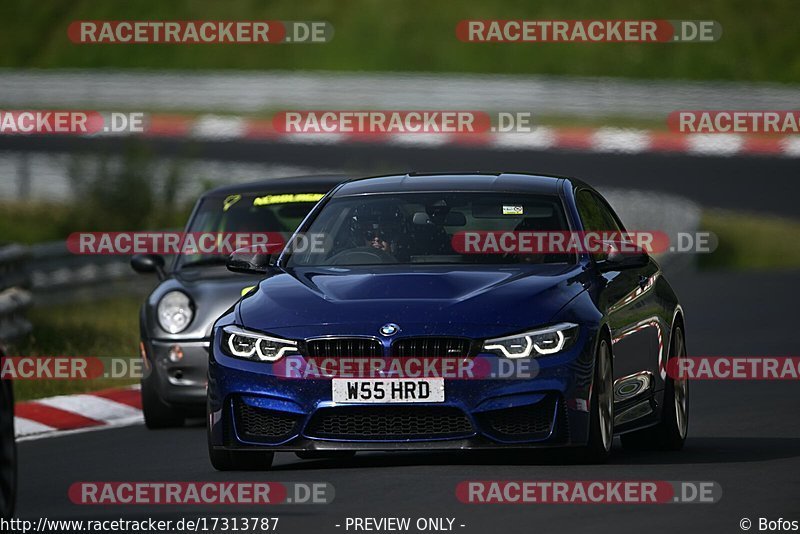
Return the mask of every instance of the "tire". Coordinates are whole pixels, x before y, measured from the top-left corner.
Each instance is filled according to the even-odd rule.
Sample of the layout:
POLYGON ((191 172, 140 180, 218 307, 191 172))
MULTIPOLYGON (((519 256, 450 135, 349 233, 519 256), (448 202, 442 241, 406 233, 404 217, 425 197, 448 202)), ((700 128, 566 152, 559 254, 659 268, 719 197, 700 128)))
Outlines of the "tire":
POLYGON ((13 413, 14 407, 12 384, 3 380, 0 384, 0 517, 7 519, 12 517, 15 509, 17 486, 17 454, 15 438, 13 413))
MULTIPOLYGON (((674 380, 671 376, 666 377, 661 420, 657 425, 622 435, 621 440, 624 447, 633 450, 651 450, 674 451, 682 449, 688 432, 689 416, 689 385, 687 379, 674 380)), ((685 339, 682 326, 678 325, 675 329, 670 347, 670 359, 686 357, 685 339)))
POLYGON ((158 392, 152 384, 152 379, 150 380, 143 380, 141 385, 142 405, 145 423, 146 427, 151 430, 158 429, 173 428, 183 426, 185 419, 185 415, 179 411, 165 403, 159 396, 158 392))
POLYGON ((211 446, 210 437, 209 433, 208 447, 209 457, 212 466, 219 471, 237 471, 266 470, 270 470, 274 457, 274 453, 270 452, 256 451, 236 451, 221 449, 216 449, 211 446))
POLYGON ((357 452, 353 451, 301 451, 294 454, 299 458, 305 460, 328 459, 337 459, 342 460, 354 458, 357 452))
POLYGON ((211 419, 210 415, 208 402, 206 406, 207 436, 207 440, 209 459, 213 467, 219 471, 237 471, 270 470, 275 454, 271 452, 240 450, 215 449, 211 443, 211 434, 209 424, 211 419))
POLYGON ((614 417, 613 396, 613 361, 611 349, 608 341, 605 337, 600 339, 595 358, 595 367, 590 400, 590 412, 589 437, 586 445, 577 450, 577 458, 580 463, 595 464, 601 464, 607 461, 611 452, 613 441, 613 421, 614 417))

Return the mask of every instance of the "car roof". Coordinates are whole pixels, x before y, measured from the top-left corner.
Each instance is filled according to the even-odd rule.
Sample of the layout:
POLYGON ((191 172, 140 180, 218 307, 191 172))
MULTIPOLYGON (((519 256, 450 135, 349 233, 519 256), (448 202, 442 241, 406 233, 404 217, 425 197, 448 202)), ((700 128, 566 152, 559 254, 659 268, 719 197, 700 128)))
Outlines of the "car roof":
POLYGON ((226 185, 218 187, 203 194, 201 198, 212 197, 221 197, 236 194, 246 194, 283 193, 287 192, 298 193, 326 193, 336 185, 351 177, 345 175, 308 175, 267 179, 248 183, 226 185))
POLYGON ((335 197, 374 193, 423 192, 464 191, 506 192, 516 192, 546 194, 558 194, 562 180, 567 180, 574 185, 583 183, 566 177, 523 173, 409 173, 411 174, 381 176, 355 179, 342 184, 334 193, 335 197))

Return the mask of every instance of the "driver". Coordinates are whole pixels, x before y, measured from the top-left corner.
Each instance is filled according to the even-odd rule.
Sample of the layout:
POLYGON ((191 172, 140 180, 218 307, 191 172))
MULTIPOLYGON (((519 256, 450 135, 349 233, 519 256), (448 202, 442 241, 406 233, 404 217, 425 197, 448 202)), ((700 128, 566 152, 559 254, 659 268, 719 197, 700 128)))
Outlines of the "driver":
POLYGON ((351 239, 355 246, 373 249, 396 256, 402 236, 405 218, 402 209, 396 201, 374 200, 356 208, 351 221, 351 239))
POLYGON ((366 246, 381 250, 390 253, 393 251, 393 246, 396 242, 396 235, 388 228, 382 228, 381 225, 376 223, 364 231, 364 238, 366 246))

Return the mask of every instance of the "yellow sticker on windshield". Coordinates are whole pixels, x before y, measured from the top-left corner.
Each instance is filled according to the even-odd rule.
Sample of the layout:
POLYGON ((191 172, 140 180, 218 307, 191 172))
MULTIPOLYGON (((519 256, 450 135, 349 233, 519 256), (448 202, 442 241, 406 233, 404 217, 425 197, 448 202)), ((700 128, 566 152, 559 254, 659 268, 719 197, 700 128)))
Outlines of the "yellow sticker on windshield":
POLYGON ((223 211, 226 212, 236 203, 243 198, 238 194, 232 195, 226 197, 223 203, 223 211))
POLYGON ((259 206, 279 204, 289 203, 310 202, 317 202, 325 195, 321 193, 303 193, 299 194, 284 194, 268 195, 260 197, 254 199, 253 204, 255 206, 259 206))
POLYGON ((502 205, 502 211, 503 215, 522 215, 524 211, 523 206, 519 205, 502 205))

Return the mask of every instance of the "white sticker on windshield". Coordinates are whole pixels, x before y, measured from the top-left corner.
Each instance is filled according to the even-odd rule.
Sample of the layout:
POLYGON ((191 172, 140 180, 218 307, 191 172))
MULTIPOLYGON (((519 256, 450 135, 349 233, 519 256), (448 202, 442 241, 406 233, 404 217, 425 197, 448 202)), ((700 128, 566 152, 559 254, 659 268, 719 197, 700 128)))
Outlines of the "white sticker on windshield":
POLYGON ((523 215, 524 210, 522 205, 502 205, 502 211, 503 215, 523 215))

